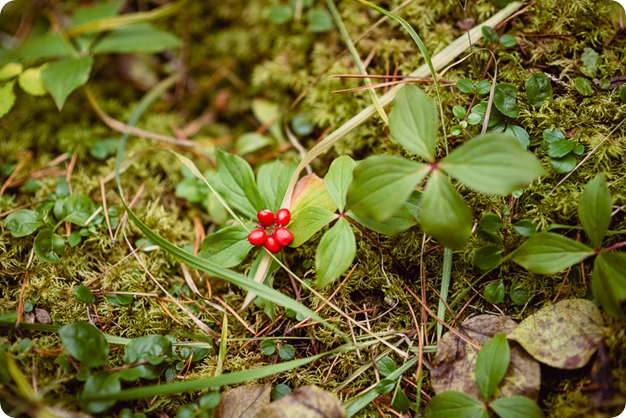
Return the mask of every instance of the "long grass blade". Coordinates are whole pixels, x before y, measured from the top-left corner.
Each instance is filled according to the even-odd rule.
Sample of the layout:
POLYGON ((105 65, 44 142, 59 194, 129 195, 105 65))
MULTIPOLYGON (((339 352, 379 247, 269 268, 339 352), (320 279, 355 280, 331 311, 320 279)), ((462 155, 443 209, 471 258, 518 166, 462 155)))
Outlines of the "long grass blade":
MULTIPOLYGON (((345 43, 357 67, 361 75, 365 76, 364 81, 367 87, 372 85, 371 81, 367 76, 367 72, 363 65, 363 64, 356 48, 350 37, 339 12, 333 0, 326 0, 327 5, 345 43)), ((376 93, 373 89, 368 89, 368 93, 376 110, 387 126, 388 124, 388 117, 382 106, 376 93)))

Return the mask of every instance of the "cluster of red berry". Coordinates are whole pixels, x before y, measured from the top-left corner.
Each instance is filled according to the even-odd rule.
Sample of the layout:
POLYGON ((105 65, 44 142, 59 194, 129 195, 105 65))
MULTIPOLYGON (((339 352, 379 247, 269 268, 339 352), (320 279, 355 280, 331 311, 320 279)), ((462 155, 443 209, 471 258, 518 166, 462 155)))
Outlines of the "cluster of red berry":
POLYGON ((279 252, 283 246, 289 245, 293 240, 293 235, 286 227, 290 221, 291 217, 290 211, 286 208, 282 208, 275 214, 269 210, 261 210, 256 214, 260 224, 259 228, 252 231, 248 234, 248 240, 251 244, 256 246, 263 245, 271 252, 275 254, 279 252))

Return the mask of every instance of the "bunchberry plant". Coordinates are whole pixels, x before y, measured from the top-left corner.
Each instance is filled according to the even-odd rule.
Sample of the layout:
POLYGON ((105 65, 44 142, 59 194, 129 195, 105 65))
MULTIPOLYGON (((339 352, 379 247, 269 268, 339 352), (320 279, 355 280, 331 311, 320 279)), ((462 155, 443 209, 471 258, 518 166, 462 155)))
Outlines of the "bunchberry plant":
POLYGON ((524 150, 513 136, 501 133, 489 133, 470 139, 441 159, 437 159, 437 140, 438 118, 436 103, 416 86, 407 85, 399 92, 389 117, 389 125, 391 136, 407 150, 424 159, 426 164, 396 156, 374 156, 360 162, 354 170, 354 179, 348 192, 347 207, 360 217, 380 222, 392 218, 399 210, 424 179, 428 177, 419 206, 420 223, 424 232, 450 248, 462 248, 469 238, 473 221, 472 213, 460 194, 449 180, 449 176, 456 178, 467 187, 475 191, 488 194, 507 195, 520 188, 544 173, 544 169, 534 155, 524 150))
POLYGON ((488 340, 477 354, 475 368, 475 376, 478 387, 483 400, 477 399, 459 391, 452 390, 443 392, 433 397, 424 410, 424 418, 465 418, 469 417, 484 418, 489 418, 491 410, 500 418, 540 418, 544 416, 541 410, 532 399, 522 396, 497 397, 497 391, 509 367, 510 361, 510 349, 505 333, 500 333, 488 340))
POLYGON ((541 274, 555 274, 588 258, 595 257, 591 281, 591 289, 594 296, 607 313, 620 318, 626 317, 624 306, 626 299, 626 253, 614 251, 625 246, 626 242, 618 242, 603 248, 603 242, 609 232, 613 200, 607 183, 603 175, 598 175, 586 186, 581 196, 578 208, 579 218, 591 246, 557 233, 545 231, 534 234, 515 251, 512 256, 513 261, 533 272, 541 274))

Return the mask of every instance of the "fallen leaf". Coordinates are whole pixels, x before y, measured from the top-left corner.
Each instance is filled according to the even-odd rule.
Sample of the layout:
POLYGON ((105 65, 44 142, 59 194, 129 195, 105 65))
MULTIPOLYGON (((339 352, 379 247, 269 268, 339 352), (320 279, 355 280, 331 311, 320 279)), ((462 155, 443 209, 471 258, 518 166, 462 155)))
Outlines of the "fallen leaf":
MULTIPOLYGON (((463 392, 478 399, 482 399, 475 378, 475 366, 477 350, 454 334, 449 332, 444 334, 439 343, 431 371, 432 387, 436 394, 449 390, 455 390, 463 392)), ((510 364, 506 374, 499 388, 500 393, 504 396, 522 395, 535 400, 538 396, 540 384, 540 364, 516 344, 510 344, 510 364)), ((459 331, 481 346, 491 337, 502 332, 508 334, 517 327, 517 323, 509 317, 490 315, 485 314, 472 317, 463 322, 459 328, 459 331)))
POLYGON ((295 417, 302 418, 346 418, 346 412, 341 401, 334 395, 316 386, 304 386, 297 389, 291 394, 284 397, 263 407, 253 418, 291 418, 295 417))
POLYGON ((263 385, 255 385, 243 386, 228 390, 221 394, 221 401, 216 410, 216 418, 252 418, 256 416, 260 409, 270 402, 271 384, 265 384, 263 385))
POLYGON ((518 341, 529 354, 539 361, 553 367, 563 369, 577 369, 587 364, 590 358, 597 349, 602 337, 603 318, 599 309, 590 301, 583 299, 567 299, 543 308, 523 320, 515 330, 508 335, 508 339, 518 341))

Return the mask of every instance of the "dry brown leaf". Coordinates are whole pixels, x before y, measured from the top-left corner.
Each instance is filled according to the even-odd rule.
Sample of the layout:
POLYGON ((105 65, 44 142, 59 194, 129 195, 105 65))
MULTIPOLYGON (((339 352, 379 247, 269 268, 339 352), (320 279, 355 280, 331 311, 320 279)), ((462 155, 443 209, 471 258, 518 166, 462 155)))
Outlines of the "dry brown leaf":
POLYGON ((599 309, 590 301, 583 299, 568 299, 543 308, 523 320, 513 332, 508 335, 509 339, 517 341, 537 360, 552 367, 563 369, 575 369, 584 366, 597 349, 602 337, 603 318, 599 309))
MULTIPOLYGON (((441 339, 438 345, 431 372, 432 386, 436 394, 449 390, 455 390, 463 392, 478 399, 482 399, 475 380, 475 366, 477 351, 451 332, 447 332, 441 339)), ((540 384, 540 364, 516 344, 511 344, 510 351, 511 361, 507 372, 499 389, 503 396, 522 395, 535 400, 538 396, 540 384)), ((459 327, 459 331, 481 346, 490 338, 501 332, 510 333, 518 324, 509 317, 490 315, 478 315, 468 319, 459 327)))
POLYGON ((257 412, 254 418, 346 418, 346 412, 341 401, 334 395, 316 386, 304 386, 295 390, 293 393, 267 405, 257 412))
POLYGON ((257 385, 243 386, 228 390, 221 394, 221 401, 216 410, 216 418, 251 418, 255 417, 259 410, 270 402, 271 384, 265 384, 263 385, 257 385))

